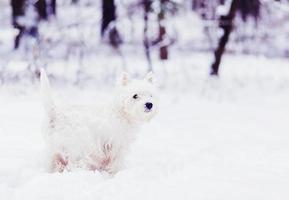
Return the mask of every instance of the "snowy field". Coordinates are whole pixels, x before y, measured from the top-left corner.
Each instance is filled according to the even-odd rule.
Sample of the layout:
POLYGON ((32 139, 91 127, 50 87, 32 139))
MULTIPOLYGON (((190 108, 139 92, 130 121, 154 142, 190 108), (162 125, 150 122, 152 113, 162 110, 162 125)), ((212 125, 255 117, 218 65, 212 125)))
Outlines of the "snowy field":
MULTIPOLYGON (((0 200, 61 200, 65 199, 94 200, 118 200, 161 199, 168 200, 185 199, 238 200, 276 199, 289 200, 289 125, 288 121, 289 111, 289 60, 268 59, 254 57, 226 56, 220 80, 209 80, 207 76, 209 59, 204 55, 193 55, 188 62, 184 59, 167 65, 167 78, 161 77, 157 67, 156 71, 162 86, 160 93, 161 100, 159 114, 151 123, 146 125, 138 136, 127 159, 126 168, 112 177, 100 173, 80 170, 61 174, 57 173, 47 173, 45 169, 44 145, 41 133, 41 123, 43 112, 37 85, 27 86, 3 86, 0 90, 0 200), (183 71, 177 70, 181 63, 183 71)), ((94 103, 108 96, 108 91, 86 86, 79 87, 54 85, 56 95, 61 102, 94 103)))

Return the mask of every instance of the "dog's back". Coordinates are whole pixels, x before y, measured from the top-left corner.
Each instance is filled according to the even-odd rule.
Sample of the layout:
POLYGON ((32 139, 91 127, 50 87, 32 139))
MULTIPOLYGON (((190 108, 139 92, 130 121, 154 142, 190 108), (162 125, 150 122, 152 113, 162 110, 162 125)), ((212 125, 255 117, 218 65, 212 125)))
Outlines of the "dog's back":
POLYGON ((43 104, 45 111, 45 118, 43 126, 43 132, 46 143, 48 147, 48 155, 51 163, 50 170, 55 171, 62 171, 68 168, 78 166, 90 167, 90 165, 97 169, 103 168, 103 166, 99 166, 100 160, 107 156, 105 152, 109 150, 111 155, 115 155, 119 154, 124 150, 123 145, 127 142, 124 136, 121 132, 126 132, 120 123, 112 113, 108 101, 106 104, 94 106, 72 105, 56 105, 52 99, 50 86, 48 78, 43 68, 41 71, 41 92, 43 104), (113 144, 113 151, 111 148, 111 144, 113 144))

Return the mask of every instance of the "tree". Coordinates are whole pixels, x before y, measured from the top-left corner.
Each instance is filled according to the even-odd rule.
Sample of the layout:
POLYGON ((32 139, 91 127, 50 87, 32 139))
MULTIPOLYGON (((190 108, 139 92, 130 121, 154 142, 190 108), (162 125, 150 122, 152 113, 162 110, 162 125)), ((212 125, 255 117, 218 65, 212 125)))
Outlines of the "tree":
POLYGON ((50 16, 56 16, 56 9, 57 5, 56 0, 46 0, 47 4, 47 10, 46 8, 47 12, 47 15, 50 16))
POLYGON ((102 0, 102 15, 101 30, 101 34, 102 38, 104 38, 106 31, 108 34, 108 38, 111 45, 116 48, 122 43, 122 40, 116 26, 116 8, 114 0, 102 0))
POLYGON ((79 2, 79 0, 71 0, 71 3, 74 4, 78 4, 79 2))
POLYGON ((169 0, 160 0, 160 10, 158 14, 159 33, 158 41, 160 44, 159 51, 159 55, 161 60, 167 60, 168 58, 168 44, 164 41, 167 33, 166 28, 164 24, 165 17, 166 11, 166 4, 168 4, 169 0))
POLYGON ((43 20, 47 20, 48 16, 47 10, 47 6, 48 8, 46 0, 40 0, 36 1, 35 5, 34 5, 36 9, 36 11, 38 15, 38 20, 43 19, 43 20))
POLYGON ((152 0, 143 0, 142 4, 144 9, 144 23, 143 38, 144 36, 143 43, 144 45, 146 58, 148 62, 149 71, 153 70, 152 69, 152 64, 150 52, 150 43, 148 35, 148 19, 149 13, 151 10, 152 0))
POLYGON ((25 26, 20 23, 19 23, 18 19, 20 16, 24 16, 25 12, 24 10, 25 0, 11 0, 12 14, 12 24, 14 27, 15 28, 19 30, 19 31, 16 37, 15 38, 14 47, 15 49, 19 47, 20 40, 24 33, 25 27, 25 26))
POLYGON ((229 37, 233 29, 233 22, 235 17, 239 2, 239 0, 232 0, 230 7, 229 13, 220 17, 220 22, 219 26, 223 29, 223 33, 224 32, 219 41, 218 46, 215 51, 214 53, 215 59, 211 67, 211 72, 210 74, 214 76, 218 76, 219 72, 219 67, 223 53, 224 53, 226 45, 229 39, 229 37))
POLYGON ((56 0, 49 0, 51 1, 41 0, 34 1, 28 0, 11 0, 12 12, 12 23, 14 27, 15 28, 19 30, 18 34, 15 38, 14 47, 16 49, 19 47, 21 39, 24 35, 27 35, 36 38, 38 38, 38 24, 40 20, 47 20, 49 15, 55 15, 56 13, 56 0))
POLYGON ((241 14, 241 18, 242 16, 243 21, 246 21, 249 15, 250 16, 251 16, 257 21, 260 15, 260 7, 261 5, 260 0, 242 0, 239 2, 238 9, 241 14))
POLYGON ((108 27, 110 23, 114 22, 116 19, 116 9, 115 5, 114 0, 102 0, 102 18, 101 31, 101 35, 103 36, 108 27))
POLYGON ((158 29, 158 35, 156 39, 151 42, 153 46, 158 44, 159 50, 159 58, 162 60, 167 60, 169 55, 169 46, 173 44, 174 43, 174 39, 169 37, 167 30, 166 23, 165 23, 167 19, 169 14, 173 15, 177 12, 178 8, 178 4, 175 2, 171 0, 159 0, 158 3, 158 8, 153 10, 152 12, 153 12, 157 15, 158 29))

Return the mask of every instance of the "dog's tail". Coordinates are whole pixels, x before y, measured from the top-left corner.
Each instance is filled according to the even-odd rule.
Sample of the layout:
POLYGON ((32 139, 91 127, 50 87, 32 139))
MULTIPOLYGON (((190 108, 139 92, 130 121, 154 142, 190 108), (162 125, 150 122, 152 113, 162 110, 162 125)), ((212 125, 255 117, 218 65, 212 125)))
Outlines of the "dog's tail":
POLYGON ((51 95, 50 84, 46 73, 44 69, 42 67, 41 69, 41 74, 40 78, 41 92, 42 100, 45 110, 46 111, 48 115, 53 115, 54 109, 54 103, 51 95))

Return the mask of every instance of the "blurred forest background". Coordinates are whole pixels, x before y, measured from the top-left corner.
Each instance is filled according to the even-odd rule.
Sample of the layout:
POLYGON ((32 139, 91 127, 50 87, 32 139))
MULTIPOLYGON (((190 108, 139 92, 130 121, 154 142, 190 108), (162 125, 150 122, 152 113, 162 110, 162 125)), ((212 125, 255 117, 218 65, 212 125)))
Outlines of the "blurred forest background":
MULTIPOLYGON (((10 82, 29 82, 37 80, 39 73, 39 68, 44 67, 56 80, 68 80, 78 84, 91 81, 101 84, 106 83, 112 83, 116 74, 123 70, 129 71, 135 76, 143 76, 147 71, 154 70, 163 81, 168 76, 175 75, 184 82, 193 78, 189 74, 199 73, 198 67, 206 65, 206 76, 222 76, 222 58, 227 55, 247 55, 269 59, 279 58, 288 59, 289 55, 289 0, 283 0, 0 0, 0 80, 2 84, 10 82), (206 62, 201 65, 202 60, 206 62)), ((233 67, 237 68, 239 62, 243 62, 240 56, 236 63, 232 62, 233 67)))
MULTIPOLYGON (((147 200, 151 199, 218 200, 289 200, 289 194, 289 122, 289 0, 0 0, 0 200, 61 200, 65 199, 106 200, 147 200), (39 88, 39 68, 45 68, 51 82, 53 96, 62 120, 62 109, 70 105, 84 105, 84 110, 97 108, 105 102, 113 100, 111 92, 121 71, 126 71, 135 78, 143 78, 151 69, 155 74, 159 89, 158 114, 138 134, 125 163, 125 167, 112 178, 105 174, 77 169, 71 173, 47 173, 46 151, 42 133, 42 120, 45 115, 39 88)), ((93 129, 95 123, 99 120, 114 127, 108 118, 101 119, 103 115, 90 113, 77 115, 72 106, 71 113, 77 117, 87 116, 89 126, 84 127, 84 133, 93 129)), ((71 127, 78 127, 82 120, 75 124, 71 123, 71 127)))

